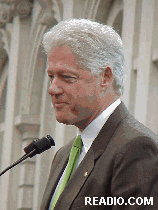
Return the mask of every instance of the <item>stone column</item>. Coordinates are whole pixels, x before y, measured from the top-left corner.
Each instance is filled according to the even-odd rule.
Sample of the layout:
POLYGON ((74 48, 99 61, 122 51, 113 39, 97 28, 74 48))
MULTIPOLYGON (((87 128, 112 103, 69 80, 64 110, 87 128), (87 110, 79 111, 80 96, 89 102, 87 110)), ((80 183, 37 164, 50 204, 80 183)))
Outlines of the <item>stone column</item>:
MULTIPOLYGON (((20 26, 19 18, 18 16, 14 18, 13 23, 13 27, 11 43, 10 56, 9 63, 8 76, 7 97, 6 102, 5 123, 5 128, 3 141, 2 160, 2 164, 1 169, 3 170, 4 169, 11 164, 13 160, 12 157, 14 150, 13 152, 13 147, 14 141, 13 143, 14 125, 15 110, 16 96, 17 72, 18 68, 17 69, 18 63, 19 38, 20 26)), ((11 170, 1 177, 1 182, 0 205, 2 210, 9 210, 9 202, 8 204, 9 197, 9 193, 11 189, 11 182, 12 172, 11 170)))
MULTIPOLYGON (((5 124, 2 146, 1 163, 1 170, 3 170, 20 157, 21 153, 21 135, 18 131, 15 126, 15 117, 19 110, 19 88, 21 71, 19 59, 22 63, 23 56, 22 56, 25 51, 23 49, 21 55, 18 50, 23 46, 24 42, 20 43, 21 39, 25 37, 27 34, 23 30, 20 18, 27 18, 31 12, 32 4, 29 0, 13 1, 5 0, 0 2, 0 8, 1 11, 0 16, 0 27, 4 29, 4 31, 7 30, 7 25, 10 24, 11 32, 9 35, 10 43, 7 48, 8 58, 8 69, 7 88, 7 92, 5 108, 5 119, 4 126, 5 124), (21 33, 24 32, 24 34, 21 33)), ((0 192, 0 210, 17 210, 17 193, 19 178, 19 166, 6 172, 0 179, 1 183, 0 192)))
POLYGON ((136 4, 136 0, 130 1, 132 0, 128 0, 124 1, 124 8, 123 21, 122 38, 124 47, 125 61, 126 75, 126 79, 124 85, 124 93, 122 97, 122 99, 126 105, 128 107, 129 107, 130 99, 130 91, 131 77, 131 73, 133 62, 133 54, 134 36, 135 17, 136 4))
POLYGON ((73 17, 73 12, 74 0, 64 0, 63 2, 64 6, 63 13, 63 20, 69 19, 73 17))
POLYGON ((138 120, 144 124, 146 124, 147 111, 147 107, 149 88, 149 75, 151 67, 151 63, 152 45, 153 24, 154 8, 154 4, 155 0, 143 0, 142 7, 142 11, 140 29, 140 37, 139 35, 140 42, 138 58, 138 63, 137 84, 136 96, 135 111, 135 116, 138 120))
MULTIPOLYGON (((32 210, 33 204, 33 193, 34 189, 35 169, 35 164, 36 156, 27 159, 20 164, 19 182, 18 197, 18 204, 17 209, 20 210, 32 210)), ((17 128, 21 133, 22 135, 22 151, 25 147, 34 140, 38 138, 38 132, 40 123, 39 116, 33 115, 27 115, 23 114, 16 117, 15 122, 17 128)), ((21 156, 25 154, 23 150, 21 156)))

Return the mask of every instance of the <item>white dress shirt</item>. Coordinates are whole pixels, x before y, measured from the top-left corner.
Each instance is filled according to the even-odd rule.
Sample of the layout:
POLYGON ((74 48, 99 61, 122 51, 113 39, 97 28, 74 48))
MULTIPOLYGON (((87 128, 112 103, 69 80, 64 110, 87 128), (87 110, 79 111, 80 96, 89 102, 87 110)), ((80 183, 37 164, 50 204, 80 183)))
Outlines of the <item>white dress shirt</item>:
MULTIPOLYGON (((109 117, 113 112, 116 108, 121 102, 120 98, 118 99, 108 107, 96 118, 81 132, 77 128, 77 135, 81 135, 81 140, 82 138, 83 145, 80 156, 79 157, 78 162, 76 168, 78 167, 78 166, 81 162, 92 144, 95 138, 96 138, 100 131, 103 126, 109 117)), ((56 194, 58 188, 63 181, 66 169, 66 166, 64 170, 64 171, 58 183, 54 193, 52 197, 50 205, 49 210, 51 210, 51 206, 54 199, 53 199, 55 194, 56 194)))

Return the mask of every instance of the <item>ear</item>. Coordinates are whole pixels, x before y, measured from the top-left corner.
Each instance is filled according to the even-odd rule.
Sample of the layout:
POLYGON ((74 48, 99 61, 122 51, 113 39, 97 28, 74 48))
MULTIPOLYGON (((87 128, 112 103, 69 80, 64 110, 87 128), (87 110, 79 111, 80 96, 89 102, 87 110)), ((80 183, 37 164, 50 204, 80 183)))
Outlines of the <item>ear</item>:
POLYGON ((106 89, 110 86, 113 81, 113 75, 112 70, 110 66, 108 66, 104 71, 102 74, 101 82, 101 86, 105 88, 106 89))

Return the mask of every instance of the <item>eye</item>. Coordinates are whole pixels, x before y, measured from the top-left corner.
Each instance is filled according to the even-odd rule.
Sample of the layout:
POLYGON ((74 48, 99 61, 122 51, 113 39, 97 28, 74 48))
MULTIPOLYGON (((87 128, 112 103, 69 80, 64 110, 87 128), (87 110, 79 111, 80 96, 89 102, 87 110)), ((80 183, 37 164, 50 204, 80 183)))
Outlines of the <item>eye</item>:
MULTIPOLYGON (((58 74, 56 77, 58 78, 56 79, 59 79, 64 82, 71 83, 76 82, 74 81, 78 78, 73 75, 62 74, 58 74)), ((51 74, 49 75, 48 75, 50 82, 51 85, 53 81, 55 76, 51 74)))
POLYGON ((73 78, 73 77, 66 75, 62 75, 60 76, 66 79, 68 79, 73 78))
POLYGON ((50 82, 51 84, 54 78, 54 76, 52 75, 48 75, 48 76, 50 80, 50 82))
POLYGON ((75 76, 67 75, 60 75, 61 78, 68 82, 74 82, 77 78, 75 76))

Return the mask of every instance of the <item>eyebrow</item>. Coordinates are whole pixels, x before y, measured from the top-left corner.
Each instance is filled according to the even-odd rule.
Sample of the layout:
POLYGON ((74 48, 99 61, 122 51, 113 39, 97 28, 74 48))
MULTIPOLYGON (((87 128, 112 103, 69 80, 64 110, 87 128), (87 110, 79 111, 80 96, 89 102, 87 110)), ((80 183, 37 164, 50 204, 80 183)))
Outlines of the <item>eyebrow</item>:
MULTIPOLYGON (((78 73, 75 71, 77 70, 71 67, 63 66, 64 68, 59 67, 57 68, 58 72, 63 73, 65 72, 70 73, 76 73, 74 74, 78 73)), ((52 73, 53 69, 53 67, 49 66, 46 68, 47 73, 52 73)))

